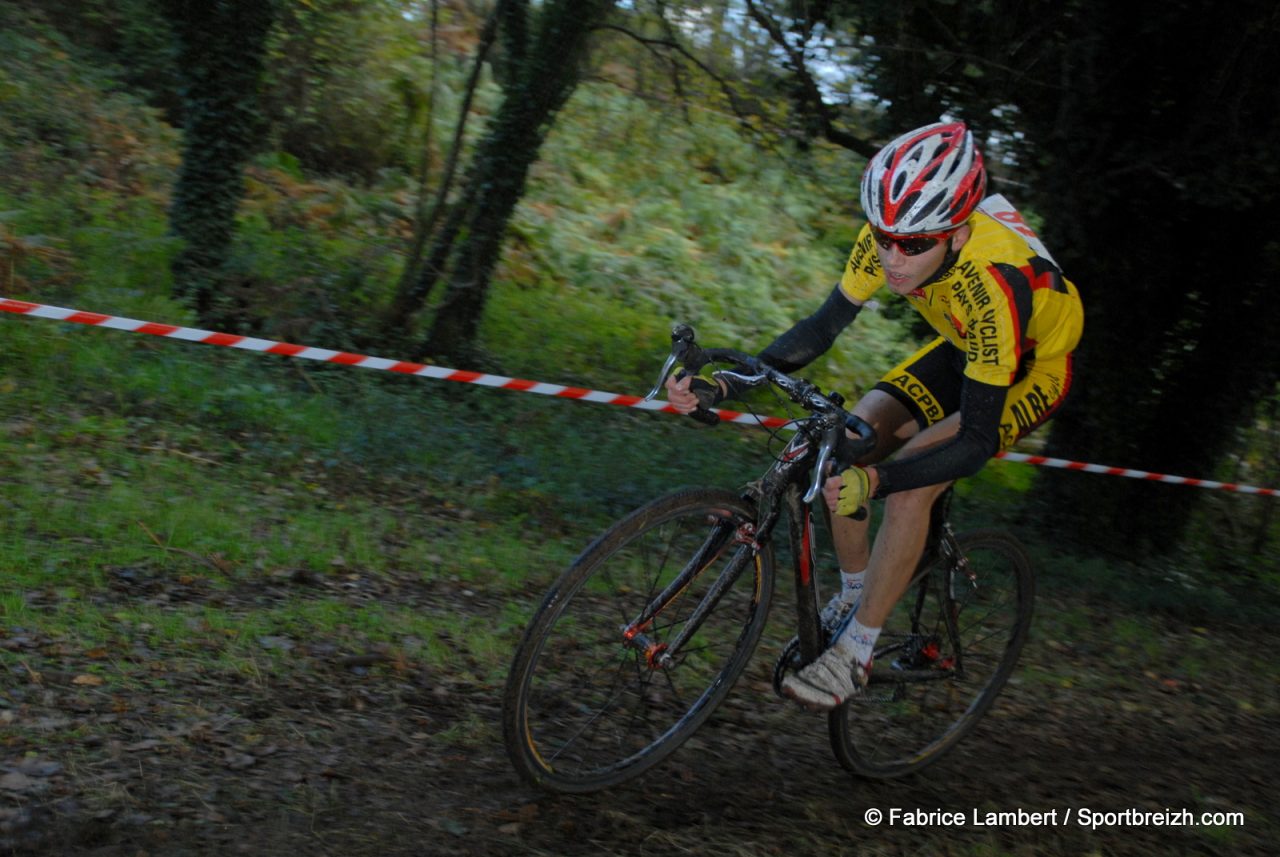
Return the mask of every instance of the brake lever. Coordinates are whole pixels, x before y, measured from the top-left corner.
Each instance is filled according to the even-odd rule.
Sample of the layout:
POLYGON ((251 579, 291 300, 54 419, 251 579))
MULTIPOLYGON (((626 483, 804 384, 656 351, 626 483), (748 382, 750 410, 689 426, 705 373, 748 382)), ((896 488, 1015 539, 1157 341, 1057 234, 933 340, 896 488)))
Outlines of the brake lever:
POLYGON ((673 368, 686 357, 689 350, 694 345, 695 333, 692 327, 682 322, 674 326, 671 333, 672 348, 662 367, 658 378, 654 386, 644 398, 645 401, 653 401, 661 391, 673 368))
MULTIPOLYGON (((671 333, 672 346, 671 351, 663 365, 656 383, 645 397, 644 401, 651 401, 657 397, 677 363, 682 363, 684 371, 695 375, 708 361, 704 352, 695 343, 695 333, 691 326, 682 323, 674 326, 671 333)), ((688 415, 699 422, 713 426, 721 422, 718 414, 700 404, 688 415)))
POLYGON ((819 496, 826 478, 826 472, 827 466, 831 459, 838 437, 838 433, 844 429, 841 425, 835 425, 827 428, 822 439, 809 488, 803 498, 805 504, 811 503, 819 496))
MULTIPOLYGON (((845 438, 845 423, 840 421, 825 430, 813 472, 810 486, 803 499, 806 504, 813 502, 820 494, 827 477, 826 470, 828 465, 837 454, 837 449, 848 442, 845 438)), ((870 445, 875 446, 875 431, 860 419, 855 417, 850 420, 850 428, 855 425, 863 427, 870 435, 870 445)), ((869 510, 865 505, 849 517, 856 521, 863 521, 869 516, 869 510)), ((837 460, 837 465, 842 464, 837 460)))
POLYGON ((767 373, 761 371, 751 375, 747 375, 737 371, 729 369, 723 369, 715 371, 714 376, 728 380, 735 380, 740 382, 747 387, 755 387, 768 380, 769 377, 767 373))
POLYGON ((656 383, 650 392, 644 397, 644 401, 653 401, 661 391, 672 370, 678 361, 677 355, 672 352, 667 358, 663 365, 656 383))

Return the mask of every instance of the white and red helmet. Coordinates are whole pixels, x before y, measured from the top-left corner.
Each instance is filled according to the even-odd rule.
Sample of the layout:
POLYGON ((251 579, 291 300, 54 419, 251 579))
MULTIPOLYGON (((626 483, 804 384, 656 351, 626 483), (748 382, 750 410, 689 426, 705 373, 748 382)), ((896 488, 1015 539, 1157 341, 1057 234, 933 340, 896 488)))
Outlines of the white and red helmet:
POLYGON ((862 177, 861 191, 863 208, 872 225, 885 233, 900 235, 945 232, 964 223, 985 195, 986 171, 972 134, 962 122, 947 122, 929 125, 902 135, 884 147, 870 160, 862 177))

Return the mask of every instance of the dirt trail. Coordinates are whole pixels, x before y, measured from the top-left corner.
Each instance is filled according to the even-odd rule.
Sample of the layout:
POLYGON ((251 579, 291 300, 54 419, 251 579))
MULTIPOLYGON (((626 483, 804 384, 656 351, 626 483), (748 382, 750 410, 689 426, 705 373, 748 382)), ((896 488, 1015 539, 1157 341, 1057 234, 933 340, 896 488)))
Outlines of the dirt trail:
MULTIPOLYGON (((176 678, 163 693, 78 684, 80 655, 34 637, 11 637, 2 644, 20 655, 7 678, 0 715, 5 744, 0 763, 0 852, 62 855, 418 855, 921 855, 1063 855, 1270 854, 1278 828, 1271 803, 1280 737, 1274 686, 1242 659, 1236 672, 1193 681, 1112 665, 1105 644, 1064 646, 1037 635, 1026 651, 1022 668, 990 716, 956 751, 922 776, 891 782, 856 781, 837 766, 826 742, 825 721, 775 699, 766 686, 774 649, 765 645, 721 711, 679 754, 638 782, 599 795, 569 798, 537 793, 518 783, 500 747, 499 687, 457 681, 423 666, 340 656, 321 647, 290 651, 298 666, 287 677, 192 674, 176 678), (1082 812, 1165 811, 1244 812, 1243 826, 1081 826, 1082 812), (1021 811, 1058 814, 1054 826, 975 824, 974 813, 1021 811), (870 809, 921 813, 931 824, 866 823, 870 809), (962 813, 963 824, 940 820, 940 811, 962 813)), ((1269 651, 1276 642, 1218 637, 1214 643, 1241 651, 1269 651)), ((499 605, 465 604, 480 617, 499 605)))

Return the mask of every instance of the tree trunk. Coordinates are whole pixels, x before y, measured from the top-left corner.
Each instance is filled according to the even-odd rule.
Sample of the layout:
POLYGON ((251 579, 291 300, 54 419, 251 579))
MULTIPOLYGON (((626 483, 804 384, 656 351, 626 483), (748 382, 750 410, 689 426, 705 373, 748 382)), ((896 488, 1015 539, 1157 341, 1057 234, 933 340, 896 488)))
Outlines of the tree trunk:
POLYGON ((263 67, 266 38, 277 10, 274 0, 162 0, 161 5, 175 33, 178 49, 176 64, 184 84, 182 161, 173 193, 170 214, 170 231, 185 242, 172 264, 175 295, 193 304, 202 323, 213 326, 235 325, 220 303, 224 265, 231 248, 238 205, 243 194, 243 168, 258 139, 257 90, 263 67))
MULTIPOLYGON (((1280 219, 1274 212, 1274 195, 1280 191, 1264 142, 1275 137, 1277 98, 1272 85, 1276 62, 1274 6, 1239 10, 1251 43, 1239 44, 1229 30, 1200 32, 1193 11, 1162 6, 1163 21, 1129 21, 1149 28, 1137 52, 1126 22, 1077 41, 1062 68, 1069 85, 1056 105, 1025 103, 1025 113, 1049 166, 1039 178, 1039 207, 1063 251, 1060 257, 1084 295, 1087 316, 1075 398, 1052 425, 1048 454, 1177 475, 1212 478, 1238 433, 1280 377, 1280 305, 1272 297, 1280 269, 1280 219), (1193 65, 1175 59, 1191 51, 1201 59, 1193 65)), ((1177 545, 1203 493, 1183 487, 1069 474, 1044 475, 1036 486, 1055 534, 1135 558, 1177 545)))
MULTIPOLYGON (((439 183, 429 208, 419 199, 419 214, 412 243, 395 297, 384 316, 385 326, 408 338, 415 315, 422 307, 442 275, 451 249, 468 211, 475 192, 473 188, 466 189, 462 200, 450 206, 448 199, 453 187, 456 168, 460 158, 471 106, 485 62, 495 39, 499 22, 503 19, 506 8, 513 5, 512 0, 498 0, 481 31, 466 89, 459 112, 451 145, 439 183), (436 230, 442 216, 446 211, 450 212, 443 229, 436 235, 436 230), (429 255, 424 261, 428 241, 432 241, 429 255)), ((429 152, 430 141, 425 148, 429 152)))
MULTIPOLYGON (((494 129, 477 153, 472 184, 484 189, 469 203, 465 237, 452 245, 448 273, 448 286, 444 299, 439 306, 428 338, 422 349, 422 354, 470 357, 487 297, 490 278, 498 260, 507 225, 522 195, 530 166, 536 160, 541 141, 527 123, 534 117, 508 117, 500 110, 494 129)), ((424 277, 439 274, 439 268, 424 271, 424 277)))
MULTIPOLYGON (((471 354, 488 294, 492 272, 497 263, 507 225, 523 193, 529 169, 536 160, 555 115, 571 95, 581 76, 580 63, 586 52, 589 34, 614 5, 613 0, 548 0, 532 22, 531 42, 521 55, 509 46, 507 59, 519 58, 499 109, 476 152, 469 174, 465 223, 443 266, 422 271, 424 278, 447 274, 447 289, 419 355, 459 357, 471 354)), ((419 287, 420 295, 431 291, 419 287)))

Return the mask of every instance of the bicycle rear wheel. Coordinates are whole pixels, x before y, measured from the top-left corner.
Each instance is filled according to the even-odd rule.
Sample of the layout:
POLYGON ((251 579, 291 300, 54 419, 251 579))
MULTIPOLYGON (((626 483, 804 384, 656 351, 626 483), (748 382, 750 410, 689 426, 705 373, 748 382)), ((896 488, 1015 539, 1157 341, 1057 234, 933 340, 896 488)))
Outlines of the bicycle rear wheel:
POLYGON ((756 517, 751 504, 731 492, 695 488, 658 499, 621 519, 590 545, 547 593, 515 655, 504 694, 504 738, 513 766, 526 781, 557 792, 590 792, 636 777, 680 747, 721 702, 749 660, 765 624, 773 586, 773 557, 770 545, 753 548, 756 517), (678 651, 667 647, 686 627, 693 611, 705 601, 711 609, 678 651), (718 598, 707 593, 717 581, 727 586, 718 598), (652 621, 635 624, 651 606, 652 621), (683 572, 689 582, 671 587, 683 572))
POLYGON ((964 563, 937 557, 896 606, 879 637, 871 679, 865 692, 829 714, 831 746, 842 765, 859 775, 883 779, 918 771, 942 756, 973 728, 990 707, 1013 670, 1031 624, 1035 586, 1030 561, 1020 543, 1006 532, 983 530, 961 534, 956 538, 964 563))

